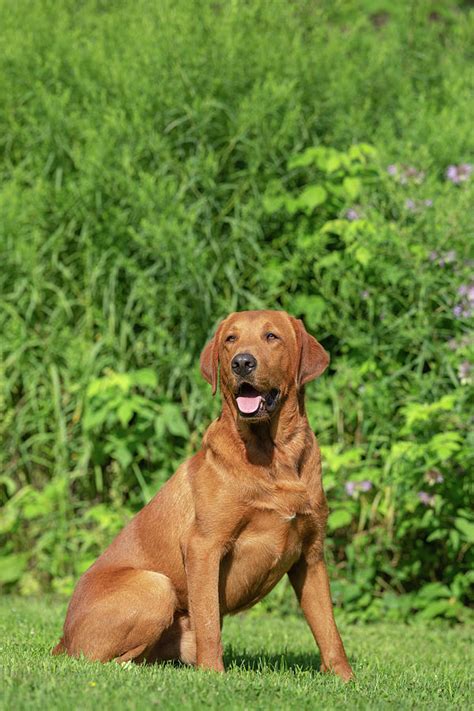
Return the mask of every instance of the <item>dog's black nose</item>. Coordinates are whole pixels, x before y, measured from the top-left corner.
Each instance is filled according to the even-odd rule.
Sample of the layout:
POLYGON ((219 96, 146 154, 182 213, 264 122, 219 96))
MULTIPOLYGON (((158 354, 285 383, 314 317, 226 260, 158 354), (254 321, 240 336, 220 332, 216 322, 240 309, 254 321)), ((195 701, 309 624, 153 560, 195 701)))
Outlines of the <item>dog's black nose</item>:
POLYGON ((231 366, 233 371, 235 375, 243 376, 247 375, 253 371, 256 368, 257 364, 255 357, 248 353, 240 353, 235 356, 232 360, 231 366))

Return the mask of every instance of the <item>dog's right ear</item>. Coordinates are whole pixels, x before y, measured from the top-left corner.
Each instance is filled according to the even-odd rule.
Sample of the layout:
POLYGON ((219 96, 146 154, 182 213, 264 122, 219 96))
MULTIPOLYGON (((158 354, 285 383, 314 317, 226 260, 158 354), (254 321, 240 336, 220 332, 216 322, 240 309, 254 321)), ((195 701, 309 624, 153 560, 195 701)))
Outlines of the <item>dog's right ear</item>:
POLYGON ((222 324, 220 324, 214 336, 207 344, 201 354, 200 361, 200 369, 203 376, 208 383, 211 384, 212 390, 212 395, 215 395, 217 388, 219 361, 219 341, 222 324))

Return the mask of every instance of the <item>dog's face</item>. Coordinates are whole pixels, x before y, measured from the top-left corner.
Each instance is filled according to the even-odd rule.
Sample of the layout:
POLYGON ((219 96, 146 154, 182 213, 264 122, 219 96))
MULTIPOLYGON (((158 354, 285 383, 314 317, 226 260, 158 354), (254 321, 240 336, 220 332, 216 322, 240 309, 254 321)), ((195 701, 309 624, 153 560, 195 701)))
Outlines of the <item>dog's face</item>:
POLYGON ((219 365, 221 388, 233 398, 239 418, 253 421, 269 419, 285 400, 292 385, 298 388, 324 371, 329 361, 328 355, 317 341, 307 333, 302 322, 281 311, 262 310, 233 313, 220 324, 214 337, 207 345, 201 356, 201 372, 216 392, 219 365))

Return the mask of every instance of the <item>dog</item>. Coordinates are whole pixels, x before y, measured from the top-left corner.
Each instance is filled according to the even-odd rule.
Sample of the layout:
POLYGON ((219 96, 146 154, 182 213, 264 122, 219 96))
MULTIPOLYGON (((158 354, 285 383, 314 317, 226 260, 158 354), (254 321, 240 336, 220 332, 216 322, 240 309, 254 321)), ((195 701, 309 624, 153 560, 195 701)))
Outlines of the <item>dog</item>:
POLYGON ((302 322, 281 311, 262 310, 235 312, 222 321, 200 357, 201 371, 215 395, 220 377, 222 412, 206 431, 200 451, 183 463, 149 503, 126 526, 79 580, 68 608, 62 637, 52 654, 66 653, 104 662, 134 660, 151 662, 175 659, 219 672, 224 671, 221 631, 223 615, 251 608, 287 573, 321 653, 321 671, 332 671, 348 682, 353 676, 334 618, 327 571, 323 555, 327 508, 321 480, 320 450, 305 413, 304 385, 322 374, 330 361, 327 353, 314 337, 308 334, 302 322))

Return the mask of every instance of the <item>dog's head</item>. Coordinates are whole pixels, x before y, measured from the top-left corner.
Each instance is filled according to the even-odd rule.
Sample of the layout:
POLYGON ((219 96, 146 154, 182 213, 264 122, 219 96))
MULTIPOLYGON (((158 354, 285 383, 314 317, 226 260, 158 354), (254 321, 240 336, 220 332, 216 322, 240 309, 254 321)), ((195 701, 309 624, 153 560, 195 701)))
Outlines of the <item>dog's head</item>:
POLYGON ((206 346, 201 356, 201 372, 212 387, 213 395, 216 391, 219 373, 221 386, 224 396, 229 395, 234 403, 239 417, 253 421, 268 419, 277 411, 292 389, 297 391, 306 383, 320 375, 329 364, 329 356, 316 339, 307 332, 302 322, 281 311, 262 310, 233 313, 221 322, 213 338, 206 346))

